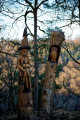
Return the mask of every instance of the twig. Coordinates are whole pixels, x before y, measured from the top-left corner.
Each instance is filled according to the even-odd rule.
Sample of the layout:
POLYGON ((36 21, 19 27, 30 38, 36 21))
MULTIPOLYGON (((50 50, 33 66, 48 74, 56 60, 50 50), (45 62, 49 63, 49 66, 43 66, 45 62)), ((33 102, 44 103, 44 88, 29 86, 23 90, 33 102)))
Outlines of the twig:
POLYGON ((54 1, 58 4, 61 4, 65 2, 67 1, 65 0, 64 0, 61 2, 60 2, 57 0, 54 1))
POLYGON ((69 92, 77 96, 78 97, 80 97, 80 95, 77 94, 73 92, 73 91, 66 87, 64 83, 65 79, 64 78, 63 84, 64 88, 66 88, 68 92, 69 92))
POLYGON ((37 10, 40 6, 40 5, 49 0, 44 0, 37 6, 37 10))
POLYGON ((33 7, 31 2, 28 1, 30 0, 25 0, 25 1, 34 11, 34 7, 33 7))
POLYGON ((80 63, 76 60, 75 59, 70 53, 66 45, 66 49, 62 44, 62 46, 68 53, 73 60, 75 62, 80 65, 80 63))
POLYGON ((5 52, 4 52, 0 50, 0 54, 1 53, 11 56, 16 57, 18 57, 18 54, 13 54, 5 52))

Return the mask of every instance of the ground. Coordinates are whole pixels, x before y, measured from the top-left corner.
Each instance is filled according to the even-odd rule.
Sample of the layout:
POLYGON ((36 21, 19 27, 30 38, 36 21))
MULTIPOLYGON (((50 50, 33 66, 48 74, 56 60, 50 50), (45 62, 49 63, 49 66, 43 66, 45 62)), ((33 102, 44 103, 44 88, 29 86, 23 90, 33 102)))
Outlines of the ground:
MULTIPOLYGON (((36 117, 33 119, 34 120, 34 119, 37 120, 80 120, 80 111, 67 111, 60 109, 56 109, 58 110, 54 110, 52 114, 53 115, 48 114, 46 115, 45 113, 38 111, 40 112, 35 112, 36 117)), ((0 117, 0 120, 18 120, 17 117, 17 115, 13 115, 11 116, 6 116, 0 117)))

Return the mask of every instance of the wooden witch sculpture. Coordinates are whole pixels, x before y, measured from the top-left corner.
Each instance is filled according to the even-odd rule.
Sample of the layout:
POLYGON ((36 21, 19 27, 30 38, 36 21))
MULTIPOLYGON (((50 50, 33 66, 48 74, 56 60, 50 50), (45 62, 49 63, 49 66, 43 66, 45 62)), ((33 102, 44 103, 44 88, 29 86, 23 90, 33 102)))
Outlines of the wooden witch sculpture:
POLYGON ((24 39, 23 38, 21 47, 18 48, 19 52, 20 50, 20 55, 18 59, 17 65, 19 70, 19 85, 24 85, 24 88, 22 92, 25 93, 32 91, 31 90, 31 86, 30 73, 30 61, 28 55, 28 51, 30 48, 30 46, 28 46, 27 32, 27 30, 25 27, 23 35, 24 39))

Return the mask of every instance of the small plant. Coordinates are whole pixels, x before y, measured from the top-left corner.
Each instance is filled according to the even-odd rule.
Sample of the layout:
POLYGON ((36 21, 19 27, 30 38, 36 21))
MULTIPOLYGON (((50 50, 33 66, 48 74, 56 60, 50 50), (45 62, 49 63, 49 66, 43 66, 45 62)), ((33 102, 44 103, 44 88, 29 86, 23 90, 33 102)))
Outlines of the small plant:
POLYGON ((59 72, 62 71, 62 66, 63 68, 62 64, 59 64, 57 67, 56 77, 59 77, 59 72))

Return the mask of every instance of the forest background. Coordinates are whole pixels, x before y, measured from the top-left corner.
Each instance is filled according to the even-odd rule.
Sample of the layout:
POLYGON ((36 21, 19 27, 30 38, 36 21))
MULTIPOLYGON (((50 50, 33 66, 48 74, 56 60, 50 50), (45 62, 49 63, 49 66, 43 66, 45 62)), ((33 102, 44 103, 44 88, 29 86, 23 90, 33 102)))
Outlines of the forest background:
MULTIPOLYGON (((42 84, 45 74, 45 68, 48 56, 49 46, 51 33, 53 30, 53 25, 55 28, 56 24, 60 29, 66 29, 70 30, 67 35, 66 37, 66 41, 64 42, 62 47, 59 61, 57 71, 55 83, 55 92, 54 99, 53 101, 55 106, 53 107, 56 109, 61 109, 73 111, 79 111, 80 109, 80 84, 79 86, 80 78, 80 37, 76 36, 75 40, 68 39, 71 34, 71 30, 72 30, 73 32, 74 27, 72 26, 77 26, 74 28, 79 28, 80 20, 80 1, 65 0, 61 1, 54 0, 52 1, 45 0, 41 1, 35 0, 36 1, 30 0, 20 1, 16 0, 10 1, 2 0, 4 1, 0 1, 0 10, 1 21, 1 25, 0 52, 0 96, 1 94, 0 101, 0 115, 10 115, 17 114, 17 103, 18 85, 17 80, 18 82, 18 73, 19 75, 17 68, 17 57, 19 56, 19 52, 17 50, 20 45, 21 42, 15 39, 14 41, 13 37, 13 33, 10 31, 15 28, 16 30, 15 33, 18 37, 18 32, 20 27, 22 27, 22 29, 25 25, 28 29, 29 36, 33 36, 28 38, 30 39, 29 44, 31 47, 32 52, 29 52, 29 56, 31 61, 31 78, 32 82, 33 94, 34 102, 37 98, 38 99, 35 103, 39 109, 40 95, 41 97, 42 84), (49 16, 52 17, 48 19, 43 21, 42 17, 38 20, 38 12, 42 16, 46 14, 48 13, 49 14, 45 16, 49 16), (42 38, 40 35, 39 30, 44 33, 42 38), (7 21, 7 23, 3 22, 3 19, 7 21), (37 83, 37 88, 35 88, 35 83, 37 83), (37 77, 37 81, 35 81, 35 77, 37 77), (10 34, 10 38, 4 36, 9 36, 10 34), (17 24, 20 25, 16 28, 17 24), (30 19, 32 21, 29 23, 30 19), (41 11, 37 11, 38 9, 41 11), (28 14, 30 13, 30 17, 28 14), (33 15, 31 15, 32 12, 33 15), (3 18, 6 17, 6 19, 3 18), (21 25, 22 22, 22 26, 20 26, 21 25), (40 23, 37 22, 42 22, 40 23), (37 75, 36 73, 37 70, 37 75), (33 93, 38 93, 36 94, 33 93), (36 13, 35 12, 36 9, 36 13)), ((22 33, 23 35, 23 31, 21 31, 22 33)))

